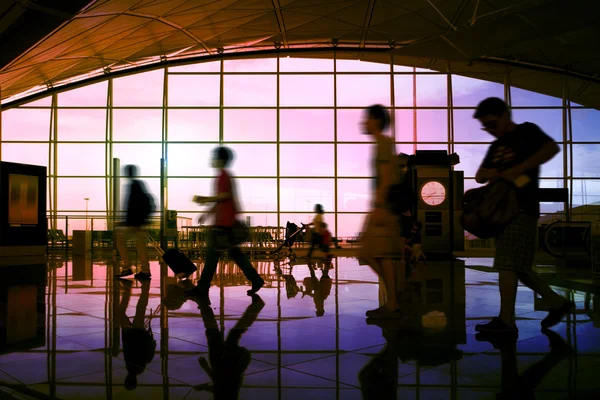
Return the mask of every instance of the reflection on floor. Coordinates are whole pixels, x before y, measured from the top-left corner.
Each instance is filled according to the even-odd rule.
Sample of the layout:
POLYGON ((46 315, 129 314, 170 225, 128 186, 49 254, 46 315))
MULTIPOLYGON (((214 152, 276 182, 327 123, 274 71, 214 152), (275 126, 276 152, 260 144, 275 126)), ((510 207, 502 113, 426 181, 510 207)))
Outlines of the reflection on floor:
POLYGON ((365 319, 365 311, 377 307, 382 296, 375 274, 354 259, 335 259, 330 267, 321 263, 312 277, 305 262, 275 264, 267 261, 254 263, 267 282, 256 298, 246 296, 247 284, 234 265, 223 263, 210 293, 210 303, 185 299, 183 292, 187 285, 167 276, 167 268, 155 261, 151 267, 153 278, 150 283, 113 279, 113 263, 87 259, 66 260, 54 257, 45 265, 24 265, 0 268, 0 383, 0 398, 10 398, 9 392, 32 398, 83 398, 208 399, 212 398, 273 399, 418 399, 493 399, 500 393, 516 398, 515 391, 520 391, 521 398, 531 392, 544 399, 591 398, 600 386, 596 375, 600 364, 600 330, 594 327, 599 321, 594 295, 557 288, 577 300, 577 312, 544 335, 540 330, 540 321, 547 313, 533 310, 544 308, 527 288, 519 287, 516 312, 520 331, 517 342, 478 341, 473 326, 497 314, 499 301, 496 274, 465 268, 463 262, 452 264, 439 262, 417 269, 402 300, 404 315, 396 321, 375 324, 365 319))

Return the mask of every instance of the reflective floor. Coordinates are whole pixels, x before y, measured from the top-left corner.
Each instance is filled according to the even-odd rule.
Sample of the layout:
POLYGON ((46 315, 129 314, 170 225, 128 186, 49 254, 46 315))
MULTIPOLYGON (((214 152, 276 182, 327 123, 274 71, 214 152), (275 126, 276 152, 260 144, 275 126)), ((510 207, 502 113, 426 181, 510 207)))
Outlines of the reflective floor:
POLYGON ((233 265, 223 261, 210 292, 210 305, 184 298, 185 283, 178 283, 165 266, 155 261, 151 267, 153 278, 150 283, 113 279, 113 262, 84 259, 67 260, 54 256, 44 265, 23 265, 0 268, 0 381, 3 386, 0 399, 19 394, 19 398, 104 399, 120 398, 169 399, 328 399, 465 399, 536 398, 546 399, 595 398, 600 385, 600 328, 599 313, 594 294, 558 287, 555 289, 577 301, 577 312, 545 334, 540 331, 540 321, 546 314, 544 304, 526 287, 518 287, 516 314, 519 334, 518 341, 487 341, 475 336, 474 325, 498 314, 497 274, 465 267, 464 262, 450 263, 439 262, 420 267, 409 279, 409 288, 403 298, 402 318, 376 325, 366 320, 365 311, 379 306, 381 294, 375 273, 355 259, 335 259, 330 267, 320 263, 312 278, 306 263, 276 264, 268 260, 254 263, 267 282, 256 298, 247 297, 248 284, 233 265))

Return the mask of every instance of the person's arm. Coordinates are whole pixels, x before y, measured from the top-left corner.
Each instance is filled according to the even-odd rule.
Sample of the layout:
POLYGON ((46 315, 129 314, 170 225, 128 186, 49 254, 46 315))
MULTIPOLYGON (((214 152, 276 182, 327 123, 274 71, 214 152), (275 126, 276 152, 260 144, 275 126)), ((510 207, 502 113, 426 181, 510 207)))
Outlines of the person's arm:
POLYGON ((380 176, 377 185, 374 202, 374 208, 382 208, 386 202, 389 188, 393 180, 392 165, 393 167, 393 146, 390 142, 390 146, 384 149, 385 153, 381 155, 379 154, 376 156, 381 157, 379 166, 380 170, 380 176))
POLYGON ((492 151, 493 144, 488 150, 479 168, 476 173, 475 179, 477 183, 483 184, 497 177, 498 173, 496 169, 492 169, 492 163, 491 159, 493 150, 492 151))

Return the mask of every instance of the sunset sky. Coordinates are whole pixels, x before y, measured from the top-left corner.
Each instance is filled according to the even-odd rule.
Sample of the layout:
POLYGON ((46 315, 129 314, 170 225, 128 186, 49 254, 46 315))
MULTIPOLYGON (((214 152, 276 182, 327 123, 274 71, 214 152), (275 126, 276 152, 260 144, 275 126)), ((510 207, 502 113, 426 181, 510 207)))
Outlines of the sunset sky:
MULTIPOLYGON (((364 107, 376 103, 391 106, 391 82, 388 65, 338 59, 337 100, 334 91, 333 60, 282 58, 280 62, 279 95, 280 161, 280 223, 308 221, 314 204, 322 203, 327 213, 339 210, 337 228, 332 213, 325 218, 337 236, 353 236, 357 234, 369 204, 371 145, 360 127, 364 107), (334 200, 335 152, 337 147, 338 197, 334 200), (373 72, 379 74, 359 75, 351 72, 373 72), (336 137, 335 112, 337 116, 337 142, 336 137)), ((225 60, 223 82, 223 142, 233 149, 236 157, 231 169, 237 177, 242 206, 256 225, 276 225, 277 200, 277 60, 273 59, 225 60)), ((183 216, 196 217, 202 208, 191 202, 192 195, 211 193, 213 171, 210 167, 210 153, 219 140, 220 66, 219 61, 169 68, 167 121, 168 173, 168 206, 183 216)), ((105 229, 105 179, 107 100, 107 81, 58 94, 58 210, 61 215, 82 215, 89 197, 89 214, 97 216, 94 229, 105 229)), ((158 203, 163 113, 164 69, 113 79, 113 156, 120 158, 121 165, 135 164, 158 203)), ((452 76, 455 149, 462 159, 457 169, 465 171, 465 189, 476 187, 473 178, 491 139, 472 117, 474 107, 486 96, 503 97, 503 85, 457 76, 452 76)), ((48 140, 50 132, 51 98, 47 97, 22 107, 2 112, 2 160, 48 166, 48 140)), ((600 201, 600 172, 596 161, 600 154, 600 110, 573 108, 573 160, 574 192, 574 206, 600 201)), ((417 69, 416 84, 417 149, 447 149, 448 129, 447 75, 417 69)), ((560 99, 511 88, 514 121, 533 121, 557 141, 562 141, 563 120, 560 99)), ((413 81, 412 68, 394 66, 395 107, 413 107, 413 81)), ((395 109, 395 134, 397 142, 413 142, 413 109, 395 109)), ((542 187, 563 187, 563 156, 562 152, 542 168, 542 187)), ((398 143, 397 151, 413 153, 413 143, 398 143)), ((543 204, 542 211, 552 212, 563 208, 558 204, 543 204)), ((69 223, 69 231, 85 227, 83 220, 69 223)))

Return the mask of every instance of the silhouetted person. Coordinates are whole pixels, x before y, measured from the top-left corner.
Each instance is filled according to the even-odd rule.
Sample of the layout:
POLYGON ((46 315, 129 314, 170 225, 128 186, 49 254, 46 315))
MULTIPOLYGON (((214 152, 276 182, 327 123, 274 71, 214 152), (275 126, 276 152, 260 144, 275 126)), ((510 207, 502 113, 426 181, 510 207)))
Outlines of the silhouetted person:
POLYGON ((480 121, 486 131, 495 137, 476 175, 476 182, 481 183, 500 178, 516 184, 519 213, 496 239, 496 253, 493 267, 499 270, 499 285, 501 301, 500 314, 488 323, 476 325, 476 331, 514 334, 518 333, 514 316, 518 280, 540 295, 549 305, 550 311, 547 317, 542 320, 541 325, 546 328, 556 325, 569 312, 573 309, 574 304, 556 293, 533 271, 537 226, 540 210, 537 193, 539 186, 539 167, 554 157, 559 151, 557 144, 537 126, 532 123, 515 124, 511 119, 510 111, 505 102, 498 98, 487 98, 478 105, 474 117, 480 121))
MULTIPOLYGON (((307 225, 311 227, 311 242, 307 257, 309 258, 309 263, 313 251, 315 247, 324 250, 323 231, 324 231, 323 226, 324 221, 323 216, 324 212, 323 208, 321 204, 316 204, 314 209, 315 215, 313 218, 312 222, 307 225)), ((324 251, 328 253, 328 247, 324 251)))
POLYGON ((316 308, 316 316, 323 316, 325 312, 324 305, 325 300, 327 299, 331 292, 332 284, 332 279, 330 278, 328 273, 329 269, 327 265, 323 265, 321 280, 317 279, 312 269, 311 270, 311 277, 306 277, 303 282, 306 289, 302 296, 308 295, 312 297, 316 308))
POLYGON ((548 373, 560 362, 570 356, 573 352, 572 348, 568 345, 560 335, 548 329, 542 329, 542 333, 547 336, 549 342, 550 352, 540 360, 530 366, 520 375, 518 374, 516 349, 517 339, 515 336, 508 336, 504 335, 500 336, 480 333, 475 336, 478 341, 485 340, 491 342, 495 348, 500 350, 501 356, 501 391, 496 397, 497 399, 506 400, 510 399, 523 400, 535 399, 534 390, 548 373))
POLYGON ((124 280, 120 283, 123 287, 121 301, 119 304, 119 321, 122 331, 123 353, 128 374, 125 380, 124 385, 127 390, 134 390, 137 386, 137 377, 144 372, 146 365, 153 360, 156 348, 156 342, 153 337, 151 330, 145 328, 146 311, 149 297, 149 286, 150 284, 148 280, 141 282, 141 293, 136 306, 136 310, 133 323, 127 315, 127 309, 129 305, 132 289, 132 281, 124 280))
POLYGON ((361 247, 360 256, 379 276, 385 285, 386 293, 386 302, 382 307, 366 312, 368 318, 394 318, 397 307, 397 297, 396 266, 393 259, 399 259, 403 263, 405 242, 401 235, 401 230, 398 217, 393 214, 388 198, 389 187, 400 180, 400 173, 393 141, 383 133, 388 127, 390 119, 388 111, 380 104, 368 107, 365 113, 364 127, 365 134, 372 135, 375 140, 375 151, 372 158, 375 179, 374 180, 372 199, 372 209, 366 219, 361 234, 361 247))
MULTIPOLYGON (((252 288, 248 292, 249 296, 254 294, 264 285, 264 281, 252 265, 248 258, 237 245, 232 244, 233 227, 237 217, 241 212, 235 188, 235 182, 227 169, 233 160, 233 155, 230 149, 223 147, 218 147, 213 151, 212 167, 218 170, 219 174, 215 182, 215 189, 216 195, 208 197, 195 196, 194 201, 200 204, 215 203, 208 213, 214 215, 214 223, 208 232, 206 262, 196 287, 186 293, 191 296, 197 296, 207 298, 212 279, 216 270, 219 259, 223 251, 227 251, 229 255, 235 262, 252 284, 252 288)), ((203 223, 206 213, 199 218, 199 222, 203 223)))
POLYGON ((146 242, 147 236, 146 232, 143 228, 151 214, 155 209, 155 205, 152 197, 146 189, 144 183, 140 180, 135 178, 137 175, 137 167, 133 165, 127 165, 125 168, 126 175, 130 181, 126 197, 126 215, 125 222, 115 229, 116 241, 116 246, 122 260, 120 271, 116 276, 123 277, 134 274, 133 264, 130 261, 127 249, 127 240, 133 238, 136 242, 136 248, 141 264, 141 271, 135 274, 135 278, 142 280, 151 278, 149 263, 148 250, 146 242))
POLYGON ((233 328, 229 332, 227 338, 223 341, 223 335, 219 330, 213 311, 207 299, 197 298, 197 300, 205 328, 208 345, 208 361, 201 356, 198 361, 213 383, 212 389, 206 385, 198 386, 196 390, 207 390, 212 391, 215 399, 233 400, 238 398, 243 381, 243 375, 251 361, 250 352, 245 348, 240 346, 239 342, 242 336, 258 317, 265 304, 257 294, 252 294, 252 303, 248 306, 243 315, 233 328))

